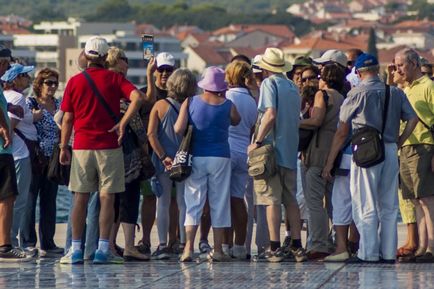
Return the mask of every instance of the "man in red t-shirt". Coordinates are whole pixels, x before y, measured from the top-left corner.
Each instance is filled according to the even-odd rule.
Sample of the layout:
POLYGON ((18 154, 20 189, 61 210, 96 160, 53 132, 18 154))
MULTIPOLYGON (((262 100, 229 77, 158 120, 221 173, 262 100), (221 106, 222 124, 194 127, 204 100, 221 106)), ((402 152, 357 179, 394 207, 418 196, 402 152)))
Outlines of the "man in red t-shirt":
POLYGON ((117 263, 123 261, 113 256, 109 250, 109 238, 111 227, 114 221, 114 193, 125 192, 124 167, 123 153, 120 147, 126 126, 132 115, 138 111, 144 99, 144 95, 120 74, 105 69, 104 65, 109 47, 105 39, 100 37, 92 37, 85 44, 85 54, 87 61, 87 67, 86 71, 110 109, 120 120, 117 124, 100 101, 83 73, 79 73, 70 79, 65 90, 61 108, 65 112, 62 123, 60 164, 71 164, 71 172, 69 189, 75 193, 72 215, 72 246, 68 252, 60 261, 64 264, 75 264, 84 262, 81 247, 81 239, 86 217, 86 210, 90 192, 99 191, 101 205, 99 218, 100 228, 100 236, 98 249, 95 253, 94 263, 117 263), (129 99, 131 103, 124 116, 120 118, 120 98, 129 99), (72 157, 67 147, 73 127, 75 132, 72 157))

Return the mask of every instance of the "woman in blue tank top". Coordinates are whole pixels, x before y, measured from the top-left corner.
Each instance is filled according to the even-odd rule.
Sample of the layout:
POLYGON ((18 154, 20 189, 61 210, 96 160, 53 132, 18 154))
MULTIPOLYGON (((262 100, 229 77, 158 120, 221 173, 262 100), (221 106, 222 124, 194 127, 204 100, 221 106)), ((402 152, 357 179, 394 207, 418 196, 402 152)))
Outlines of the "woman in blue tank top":
POLYGON ((171 169, 173 159, 182 139, 181 135, 175 133, 174 129, 174 125, 178 117, 180 105, 186 98, 195 94, 197 88, 195 76, 187 69, 177 69, 169 78, 167 82, 168 94, 168 98, 157 101, 151 111, 148 129, 149 142, 153 148, 152 161, 156 169, 157 197, 157 225, 159 240, 159 245, 157 249, 152 255, 158 260, 170 258, 170 251, 167 242, 167 238, 169 230, 170 216, 169 212, 171 200, 172 185, 176 184, 176 196, 179 213, 180 247, 183 247, 185 243, 185 234, 184 225, 185 215, 184 182, 174 182, 170 180, 168 171, 171 169))
POLYGON ((185 182, 185 192, 186 214, 185 226, 186 230, 186 246, 180 261, 192 261, 195 237, 205 202, 208 197, 211 214, 211 221, 214 233, 214 249, 208 257, 215 261, 226 261, 231 259, 222 253, 222 245, 224 229, 231 226, 230 203, 230 179, 231 173, 230 150, 228 140, 228 130, 230 125, 237 125, 240 121, 240 117, 233 103, 225 98, 226 84, 224 80, 225 76, 224 70, 217 67, 208 67, 205 72, 203 78, 197 85, 205 91, 200 95, 195 96, 189 101, 184 101, 177 121, 175 125, 175 131, 181 134, 185 131, 188 123, 193 125, 193 133, 191 142, 193 159, 192 160, 192 172, 190 176, 185 182))

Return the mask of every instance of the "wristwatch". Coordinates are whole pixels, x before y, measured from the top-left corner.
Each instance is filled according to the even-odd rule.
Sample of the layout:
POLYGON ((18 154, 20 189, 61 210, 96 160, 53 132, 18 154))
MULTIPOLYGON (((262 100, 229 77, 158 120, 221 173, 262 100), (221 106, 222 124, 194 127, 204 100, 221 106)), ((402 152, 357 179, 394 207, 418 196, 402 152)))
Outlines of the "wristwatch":
POLYGON ((159 159, 161 160, 159 161, 164 161, 164 160, 167 156, 167 155, 165 152, 159 159))
POLYGON ((259 146, 263 145, 262 144, 262 141, 255 141, 255 144, 259 146))

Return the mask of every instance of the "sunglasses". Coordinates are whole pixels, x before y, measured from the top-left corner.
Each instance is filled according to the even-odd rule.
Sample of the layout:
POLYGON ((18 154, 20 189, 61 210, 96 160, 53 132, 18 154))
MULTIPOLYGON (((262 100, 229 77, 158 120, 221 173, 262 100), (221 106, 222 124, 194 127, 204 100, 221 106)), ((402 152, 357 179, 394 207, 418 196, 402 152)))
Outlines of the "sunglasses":
POLYGON ((311 80, 315 80, 319 79, 319 77, 314 75, 306 77, 304 77, 300 80, 303 82, 309 81, 311 80))
POLYGON ((48 86, 53 87, 51 86, 55 86, 57 87, 59 83, 58 82, 58 81, 45 80, 43 83, 48 86))
POLYGON ((18 77, 30 78, 30 76, 26 73, 22 73, 18 74, 18 77))
POLYGON ((170 66, 161 66, 163 67, 158 67, 157 70, 159 73, 167 72, 165 73, 172 73, 174 70, 174 68, 170 66))
POLYGON ((123 60, 127 65, 128 63, 128 58, 126 57, 121 57, 118 59, 123 60))

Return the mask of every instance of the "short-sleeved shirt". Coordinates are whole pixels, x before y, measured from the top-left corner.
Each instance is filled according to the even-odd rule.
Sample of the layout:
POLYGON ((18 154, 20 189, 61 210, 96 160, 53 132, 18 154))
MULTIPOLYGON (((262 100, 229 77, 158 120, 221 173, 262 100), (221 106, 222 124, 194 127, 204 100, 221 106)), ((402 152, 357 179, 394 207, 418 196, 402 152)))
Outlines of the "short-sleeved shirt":
POLYGON ((241 117, 241 121, 238 125, 229 127, 229 140, 230 150, 236 152, 247 154, 247 148, 250 142, 251 136, 251 130, 254 125, 256 121, 257 115, 257 107, 256 103, 254 99, 247 89, 242 87, 238 87, 234 88, 230 88, 226 93, 226 98, 232 101, 239 113, 241 117))
POLYGON ((263 80, 260 90, 260 96, 258 104, 258 110, 262 115, 269 108, 274 108, 277 112, 277 116, 274 127, 264 140, 264 143, 274 143, 278 165, 284 167, 291 169, 297 169, 298 141, 299 137, 298 133, 299 129, 301 101, 298 89, 293 82, 287 79, 282 74, 275 74, 263 80))
MULTIPOLYGON (((416 80, 405 89, 405 92, 411 105, 415 111, 420 120, 422 120, 426 125, 430 126, 434 125, 434 83, 428 76, 424 76, 416 80)), ((404 146, 408 145, 425 144, 434 145, 434 141, 431 133, 424 125, 421 121, 419 121, 412 133, 403 145, 404 146)))
MULTIPOLYGON (((109 133, 108 131, 116 124, 106 110, 100 103, 83 74, 79 73, 70 79, 65 89, 64 96, 61 106, 61 110, 65 112, 71 112, 74 116, 74 120, 73 124, 75 133, 74 138, 73 149, 80 150, 89 150, 112 149, 119 147, 117 140, 118 138, 116 132, 109 133)), ((90 68, 86 70, 94 82, 97 88, 115 115, 120 118, 120 102, 121 98, 128 99, 132 91, 136 89, 125 77, 118 73, 101 68, 90 68)))
MULTIPOLYGON (((352 125, 353 130, 358 129, 365 126, 369 126, 374 128, 381 132, 383 124, 383 114, 385 99, 385 84, 377 77, 372 77, 362 81, 359 85, 351 90, 347 95, 347 99, 341 107, 340 116, 340 121, 352 125)), ((415 117, 416 115, 403 91, 396 87, 391 86, 389 102, 387 113, 387 119, 383 134, 383 138, 386 143, 397 143, 399 134, 400 120, 407 121, 415 117)))
MULTIPOLYGON (((44 154, 44 155, 48 157, 52 155, 53 149, 55 145, 59 142, 59 129, 54 119, 54 115, 44 108, 38 105, 37 99, 33 97, 29 97, 25 100, 29 109, 34 109, 38 110, 41 109, 42 113, 42 118, 34 123, 37 131, 38 140, 40 147, 44 154)), ((54 98, 55 108, 54 114, 60 109, 60 101, 54 98)))
MULTIPOLYGON (((33 123, 33 114, 31 110, 27 107, 25 98, 23 94, 13 90, 7 90, 3 92, 7 102, 22 107, 25 115, 21 118, 10 112, 8 112, 9 118, 17 120, 20 122, 16 125, 15 129, 20 131, 26 138, 30 140, 37 141, 37 133, 36 128, 33 123)), ((17 133, 13 133, 12 144, 12 153, 15 161, 29 157, 29 152, 27 147, 24 141, 17 133)))
MULTIPOLYGON (((3 113, 3 117, 5 118, 6 122, 10 129, 10 123, 7 111, 7 102, 4 96, 2 88, 0 86, 0 105, 1 113, 3 113)), ((12 154, 12 149, 10 144, 7 148, 4 148, 4 142, 3 138, 0 137, 0 154, 12 154)))

